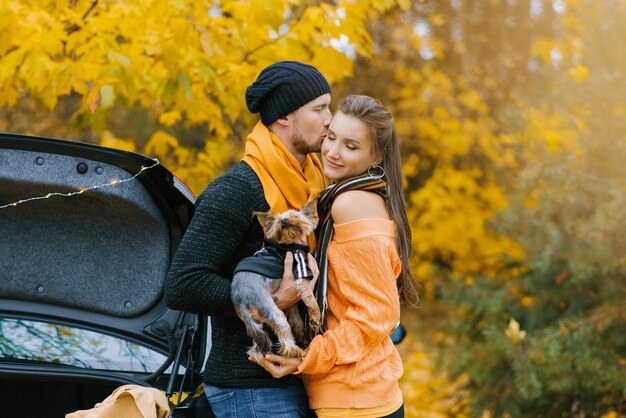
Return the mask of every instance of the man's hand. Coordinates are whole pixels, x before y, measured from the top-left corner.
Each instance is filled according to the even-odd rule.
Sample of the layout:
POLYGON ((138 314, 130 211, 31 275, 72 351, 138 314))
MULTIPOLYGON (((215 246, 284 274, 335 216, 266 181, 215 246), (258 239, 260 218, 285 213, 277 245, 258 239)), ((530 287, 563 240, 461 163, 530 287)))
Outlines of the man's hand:
POLYGON ((300 297, 297 290, 292 268, 293 266, 293 255, 291 252, 287 252, 285 259, 283 276, 278 288, 272 295, 274 301, 279 309, 283 310, 291 306, 299 301, 300 297))
POLYGON ((278 378, 294 373, 298 370, 298 366, 302 363, 302 359, 298 358, 285 357, 270 353, 265 355, 266 356, 259 359, 248 358, 249 360, 254 361, 268 371, 273 377, 278 378))
MULTIPOLYGON (((274 301, 279 309, 283 310, 288 308, 298 302, 300 298, 293 273, 293 254, 289 251, 285 257, 283 276, 278 288, 272 295, 274 301)), ((309 253, 307 257, 308 264, 313 274, 313 279, 309 281, 309 285, 313 291, 319 275, 319 269, 313 256, 309 253)))

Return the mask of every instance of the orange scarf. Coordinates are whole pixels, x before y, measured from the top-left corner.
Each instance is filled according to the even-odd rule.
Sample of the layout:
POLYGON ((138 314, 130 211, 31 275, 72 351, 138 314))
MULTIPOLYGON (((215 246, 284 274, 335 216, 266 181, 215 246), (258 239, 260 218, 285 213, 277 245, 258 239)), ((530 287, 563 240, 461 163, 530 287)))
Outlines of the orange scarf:
POLYGON ((321 163, 315 154, 308 154, 302 168, 297 160, 285 146, 277 135, 272 133, 262 122, 258 122, 252 132, 247 138, 243 160, 252 168, 261 181, 265 197, 273 213, 279 213, 293 208, 298 209, 310 200, 316 198, 325 186, 325 182, 321 163))

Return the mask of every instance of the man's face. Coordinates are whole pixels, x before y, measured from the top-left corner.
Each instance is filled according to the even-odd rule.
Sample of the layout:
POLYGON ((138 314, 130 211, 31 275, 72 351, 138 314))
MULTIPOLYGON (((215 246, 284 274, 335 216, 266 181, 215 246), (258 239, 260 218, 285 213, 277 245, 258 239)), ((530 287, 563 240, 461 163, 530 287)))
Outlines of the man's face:
POLYGON ((331 100, 331 96, 327 93, 309 102, 287 116, 291 122, 292 130, 292 142, 293 150, 302 155, 320 151, 322 142, 327 134, 332 117, 329 107, 331 100))

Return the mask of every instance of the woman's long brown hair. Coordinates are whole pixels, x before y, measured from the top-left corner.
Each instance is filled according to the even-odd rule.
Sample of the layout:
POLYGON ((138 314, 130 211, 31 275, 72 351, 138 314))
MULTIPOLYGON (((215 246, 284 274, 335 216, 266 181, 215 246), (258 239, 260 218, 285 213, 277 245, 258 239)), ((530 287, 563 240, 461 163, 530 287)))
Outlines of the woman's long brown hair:
POLYGON ((382 156, 382 166, 385 173, 384 178, 387 184, 387 206, 391 220, 395 223, 397 230, 397 247, 402 264, 402 270, 398 279, 398 288, 401 300, 413 307, 419 306, 418 286, 417 281, 410 269, 410 261, 412 256, 411 237, 411 231, 408 220, 405 200, 402 189, 402 167, 399 142, 395 128, 394 119, 390 112, 378 101, 368 96, 352 95, 345 98, 339 107, 339 111, 345 114, 356 118, 366 124, 369 129, 373 144, 373 154, 382 156))

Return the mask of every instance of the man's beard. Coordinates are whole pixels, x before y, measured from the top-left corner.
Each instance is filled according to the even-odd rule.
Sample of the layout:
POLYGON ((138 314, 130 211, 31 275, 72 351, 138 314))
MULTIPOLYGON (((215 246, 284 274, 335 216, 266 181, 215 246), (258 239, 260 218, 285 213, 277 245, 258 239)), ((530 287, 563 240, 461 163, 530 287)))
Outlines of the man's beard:
POLYGON ((294 125, 293 135, 292 140, 293 147, 295 151, 301 154, 306 155, 310 153, 315 153, 321 151, 321 141, 314 142, 309 140, 309 141, 303 136, 298 128, 298 125, 294 125))

